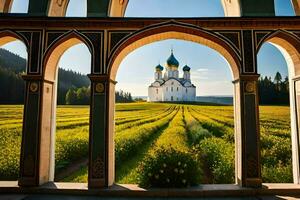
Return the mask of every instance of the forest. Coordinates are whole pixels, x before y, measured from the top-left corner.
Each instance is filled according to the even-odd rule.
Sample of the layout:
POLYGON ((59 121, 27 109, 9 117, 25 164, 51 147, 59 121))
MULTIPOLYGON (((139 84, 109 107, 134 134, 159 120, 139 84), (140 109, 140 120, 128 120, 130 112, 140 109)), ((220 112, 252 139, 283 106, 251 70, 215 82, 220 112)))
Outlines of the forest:
MULTIPOLYGON (((23 58, 4 49, 0 49, 0 104, 22 104, 24 97, 24 82, 21 75, 25 73, 26 65, 26 60, 23 58)), ((90 81, 87 76, 71 70, 66 70, 59 67, 58 76, 58 90, 57 105, 82 105, 89 104, 90 94, 90 81)), ((273 78, 261 76, 258 82, 259 96, 260 97, 259 101, 260 105, 289 105, 289 86, 288 77, 283 77, 278 71, 273 78)), ((122 91, 116 91, 116 102, 133 102, 132 94, 122 91)))
MULTIPOLYGON (((0 49, 0 104, 22 104, 24 100, 24 89, 25 85, 21 75, 26 73, 26 60, 23 58, 4 49, 0 49)), ((71 105, 85 105, 89 104, 90 94, 90 81, 87 76, 71 70, 66 70, 59 67, 58 76, 58 86, 57 105, 64 105, 66 104, 71 105)), ((116 91, 116 102, 131 102, 133 101, 132 97, 130 93, 121 91, 116 91)))

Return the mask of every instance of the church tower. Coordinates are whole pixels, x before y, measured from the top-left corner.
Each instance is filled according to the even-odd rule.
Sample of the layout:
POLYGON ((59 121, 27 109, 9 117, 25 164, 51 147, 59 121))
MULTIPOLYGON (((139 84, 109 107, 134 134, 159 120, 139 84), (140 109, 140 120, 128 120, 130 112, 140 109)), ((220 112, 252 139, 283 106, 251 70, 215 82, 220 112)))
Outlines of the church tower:
POLYGON ((173 78, 177 78, 178 80, 179 76, 179 70, 178 72, 179 63, 177 59, 175 57, 173 53, 173 50, 171 50, 171 54, 167 60, 166 67, 166 72, 164 78, 164 79, 173 78))
POLYGON ((183 78, 185 80, 190 81, 190 67, 186 65, 183 67, 183 73, 184 71, 183 78))
POLYGON ((162 72, 164 68, 163 69, 163 65, 162 67, 160 64, 156 66, 155 69, 156 69, 155 74, 155 80, 157 81, 158 80, 162 80, 162 72))

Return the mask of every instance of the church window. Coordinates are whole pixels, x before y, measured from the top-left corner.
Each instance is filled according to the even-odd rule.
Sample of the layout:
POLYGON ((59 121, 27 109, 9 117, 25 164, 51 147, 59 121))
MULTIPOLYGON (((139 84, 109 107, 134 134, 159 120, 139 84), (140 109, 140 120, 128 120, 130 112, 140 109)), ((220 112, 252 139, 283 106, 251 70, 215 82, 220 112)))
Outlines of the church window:
POLYGON ((186 87, 186 89, 186 94, 188 91, 186 87))
POLYGON ((171 96, 171 101, 173 101, 173 96, 171 96))
POLYGON ((177 92, 179 90, 178 86, 177 88, 177 92))
POLYGON ((156 89, 156 94, 158 94, 158 89, 156 89))
POLYGON ((171 87, 171 91, 173 92, 173 87, 171 87))
POLYGON ((174 85, 174 82, 172 82, 171 85, 174 85))

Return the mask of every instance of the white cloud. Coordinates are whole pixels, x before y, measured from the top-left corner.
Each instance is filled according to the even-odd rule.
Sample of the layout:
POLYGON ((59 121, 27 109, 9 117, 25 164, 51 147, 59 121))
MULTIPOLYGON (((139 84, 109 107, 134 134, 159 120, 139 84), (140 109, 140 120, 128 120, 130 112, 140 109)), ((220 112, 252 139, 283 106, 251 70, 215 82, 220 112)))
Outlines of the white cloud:
POLYGON ((200 68, 195 71, 202 72, 206 72, 210 70, 207 68, 200 68))

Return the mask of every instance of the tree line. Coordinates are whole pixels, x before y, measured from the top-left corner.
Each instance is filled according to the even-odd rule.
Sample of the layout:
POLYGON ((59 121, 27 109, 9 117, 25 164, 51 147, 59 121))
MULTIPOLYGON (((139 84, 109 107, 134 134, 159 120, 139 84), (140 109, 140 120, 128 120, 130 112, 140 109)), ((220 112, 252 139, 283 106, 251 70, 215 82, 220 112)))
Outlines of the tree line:
MULTIPOLYGON (((26 70, 26 59, 23 58, 4 49, 0 49, 0 104, 22 104, 24 100, 24 82, 21 76, 26 70)), ((90 81, 87 76, 71 70, 67 70, 59 68, 58 73, 58 87, 57 104, 89 104, 90 100, 90 81)), ((273 80, 271 77, 261 77, 258 82, 259 96, 259 104, 279 105, 277 104, 285 105, 289 105, 289 86, 288 77, 282 78, 281 74, 277 72, 273 80)), ((121 91, 115 92, 116 102, 134 102, 132 95, 128 92, 121 91)))
MULTIPOLYGON (((66 98, 65 96, 66 101, 65 104, 70 105, 86 105, 90 104, 90 87, 82 87, 80 88, 70 88, 66 94, 66 98)), ((134 101, 131 95, 131 93, 120 90, 115 92, 115 101, 118 103, 127 103, 132 102, 134 101)))
POLYGON ((259 102, 262 106, 263 104, 272 105, 288 105, 289 103, 289 82, 288 77, 282 78, 282 76, 278 71, 275 75, 273 81, 271 77, 264 76, 266 77, 261 77, 258 82, 259 96, 259 102))

